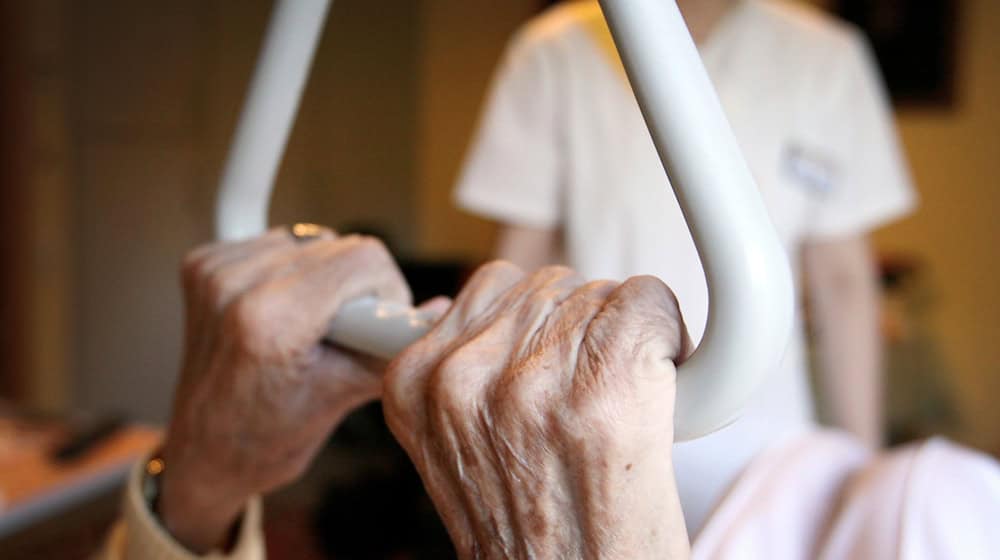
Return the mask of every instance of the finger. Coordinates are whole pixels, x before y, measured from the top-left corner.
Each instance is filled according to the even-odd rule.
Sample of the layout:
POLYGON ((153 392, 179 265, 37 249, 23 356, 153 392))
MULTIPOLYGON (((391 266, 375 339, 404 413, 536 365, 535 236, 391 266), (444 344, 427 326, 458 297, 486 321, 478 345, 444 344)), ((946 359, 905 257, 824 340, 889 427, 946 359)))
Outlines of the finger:
POLYGON ((293 264, 295 270, 289 274, 264 283, 244 294, 234 303, 231 318, 235 327, 248 337, 265 336, 271 340, 250 340, 272 351, 299 353, 316 344, 327 330, 328 324, 342 304, 356 298, 373 295, 386 300, 409 304, 411 295, 402 275, 382 244, 372 238, 350 236, 335 241, 313 242, 305 247, 293 264))
MULTIPOLYGON (((293 247, 295 243, 285 228, 273 228, 263 235, 254 238, 238 241, 220 242, 203 245, 189 252, 185 257, 181 269, 185 292, 192 296, 199 296, 203 294, 204 283, 222 267, 242 260, 270 249, 284 247, 293 247)), ((333 238, 334 233, 326 228, 321 235, 325 238, 333 238)))
POLYGON ((473 394, 483 391, 521 349, 545 320, 546 316, 571 289, 583 281, 571 270, 564 267, 546 267, 525 278, 518 270, 501 265, 495 272, 487 268, 483 275, 470 282, 468 299, 464 299, 462 293, 445 317, 426 338, 415 345, 418 359, 407 359, 409 372, 406 380, 395 380, 410 386, 397 388, 411 395, 449 394, 454 388, 473 394))
MULTIPOLYGON (((209 243, 198 247, 189 252, 185 257, 185 264, 196 265, 199 270, 210 272, 219 266, 248 255, 265 246, 276 244, 293 245, 295 242, 285 226, 270 229, 262 235, 247 239, 235 241, 225 241, 209 243)), ((336 234, 327 228, 322 228, 320 238, 333 238, 336 234)))
POLYGON ((509 291, 498 307, 503 311, 500 319, 492 321, 488 330, 495 332, 494 337, 500 337, 513 341, 515 346, 512 350, 510 358, 512 360, 531 352, 535 335, 550 318, 550 314, 554 311, 581 286, 585 283, 584 278, 568 267, 557 266, 543 267, 529 278, 520 282, 516 288, 509 291))
MULTIPOLYGON (((449 352, 476 341, 473 346, 503 347, 506 353, 498 358, 514 357, 519 354, 522 348, 546 319, 549 313, 575 288, 584 282, 582 278, 569 268, 560 266, 549 266, 525 276, 499 293, 494 293, 479 302, 478 315, 472 315, 469 306, 464 310, 467 314, 461 323, 457 321, 443 327, 437 334, 441 338, 452 338, 449 352), (486 304, 487 299, 493 300, 486 304)), ((501 279, 507 282, 514 280, 514 275, 501 279)), ((493 284, 490 288, 500 288, 501 284, 493 284)), ((465 352, 476 353, 471 347, 465 352)))
POLYGON ((677 298, 671 289, 658 278, 651 276, 637 276, 628 279, 609 295, 605 308, 606 314, 598 318, 598 326, 604 321, 619 325, 622 329, 616 329, 618 336, 628 336, 640 344, 656 358, 676 362, 685 352, 685 339, 689 340, 677 298))
POLYGON ((220 312, 238 295, 264 282, 281 276, 293 268, 293 264, 307 251, 306 247, 287 242, 278 238, 273 238, 267 241, 263 240, 251 246, 246 247, 240 254, 231 253, 227 259, 216 264, 214 269, 202 280, 199 291, 202 301, 209 304, 212 309, 220 312))
POLYGON ((473 319, 478 317, 512 287, 526 276, 520 268, 506 261, 493 261, 482 266, 474 273, 459 293, 449 311, 431 333, 435 338, 449 340, 464 329, 473 319))
POLYGON ((256 245, 252 256, 223 265, 197 281, 197 286, 186 289, 189 300, 187 308, 187 338, 186 343, 191 355, 204 355, 201 351, 215 344, 218 331, 214 328, 195 328, 197 324, 204 322, 215 322, 235 298, 266 278, 276 275, 278 270, 284 268, 294 257, 297 248, 293 245, 260 240, 256 245))
POLYGON ((591 320, 602 308, 608 295, 616 288, 617 283, 609 281, 599 281, 585 284, 574 289, 548 316, 543 325, 490 389, 489 401, 502 417, 497 420, 508 425, 520 425, 523 429, 531 431, 540 427, 531 424, 534 412, 545 408, 546 403, 571 383, 576 367, 578 351, 591 320))
POLYGON ((562 369, 572 373, 577 361, 579 349, 590 323, 603 307, 608 297, 619 286, 618 282, 606 280, 590 282, 579 287, 557 307, 537 336, 532 352, 539 355, 546 354, 552 362, 563 364, 562 369))
POLYGON ((214 330, 196 327, 206 321, 212 321, 246 282, 236 280, 229 274, 220 274, 220 268, 232 262, 239 262, 246 255, 267 255, 280 248, 289 248, 293 246, 281 229, 273 229, 262 236, 237 242, 223 242, 204 245, 189 252, 185 257, 181 267, 181 275, 186 306, 186 345, 190 354, 198 355, 197 349, 214 343, 212 335, 205 335, 214 330))
POLYGON ((582 364, 577 369, 575 384, 582 387, 615 384, 621 388, 630 388, 634 391, 648 382, 673 386, 676 362, 684 355, 687 335, 677 300, 672 291, 660 280, 651 276, 639 276, 628 279, 609 294, 604 305, 588 325, 578 360, 582 364))
POLYGON ((424 302, 417 307, 418 313, 429 323, 433 325, 440 321, 453 304, 453 300, 449 297, 445 296, 437 296, 424 302))
POLYGON ((400 427, 396 438, 404 438, 406 433, 422 431, 427 421, 427 381, 433 370, 451 353, 452 349, 468 338, 468 326, 473 319, 477 318, 502 295, 524 277, 524 272, 510 262, 494 261, 480 267, 465 284, 454 302, 427 335, 411 345, 392 361, 387 368, 384 383, 383 405, 387 421, 400 427))

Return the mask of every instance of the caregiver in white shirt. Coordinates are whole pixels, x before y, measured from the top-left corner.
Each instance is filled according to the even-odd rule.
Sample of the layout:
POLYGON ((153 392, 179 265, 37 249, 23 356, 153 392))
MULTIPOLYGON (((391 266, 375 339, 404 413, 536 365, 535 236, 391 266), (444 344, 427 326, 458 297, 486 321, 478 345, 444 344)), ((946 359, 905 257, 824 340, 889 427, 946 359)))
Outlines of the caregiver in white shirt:
MULTIPOLYGON (((858 32, 808 8, 771 0, 682 0, 678 1, 782 241, 810 299, 825 404, 836 425, 852 432, 869 446, 878 447, 881 435, 881 388, 877 280, 865 234, 911 210, 915 199, 874 62, 858 32)), ((461 207, 502 223, 497 256, 531 269, 551 262, 564 262, 588 278, 624 279, 639 274, 655 274, 674 290, 695 343, 702 337, 709 303, 701 263, 625 77, 596 1, 558 5, 527 24, 513 39, 497 74, 455 195, 461 207)), ((688 528, 695 534, 725 491, 753 457, 780 438, 808 429, 814 420, 801 313, 797 316, 792 339, 783 361, 737 423, 707 438, 675 446, 674 461, 688 528)))

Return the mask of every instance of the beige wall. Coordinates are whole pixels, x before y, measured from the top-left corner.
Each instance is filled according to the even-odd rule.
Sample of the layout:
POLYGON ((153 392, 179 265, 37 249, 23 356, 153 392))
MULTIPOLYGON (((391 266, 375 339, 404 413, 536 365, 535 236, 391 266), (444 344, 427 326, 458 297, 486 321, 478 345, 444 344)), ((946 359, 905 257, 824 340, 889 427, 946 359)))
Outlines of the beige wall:
POLYGON ((875 238, 878 248, 914 254, 925 261, 937 296, 931 317, 935 336, 949 368, 961 405, 962 439, 993 450, 1000 450, 1000 408, 995 401, 1000 392, 1000 299, 998 295, 1000 224, 1000 34, 1000 3, 995 0, 968 0, 960 2, 957 98, 955 108, 943 110, 905 110, 899 114, 900 130, 921 196, 921 207, 915 216, 878 232, 875 238))
POLYGON ((483 259, 489 255, 494 229, 487 223, 458 211, 451 202, 451 192, 470 136, 476 123, 484 92, 495 65, 510 34, 540 8, 540 0, 508 0, 504 2, 439 0, 425 0, 421 16, 420 99, 420 124, 417 146, 417 205, 420 227, 420 253, 432 257, 457 257, 483 259))
MULTIPOLYGON (((28 29, 31 92, 38 108, 32 119, 33 167, 30 174, 31 211, 36 228, 26 238, 36 244, 27 285, 35 285, 28 324, 30 401, 37 405, 121 410, 142 419, 162 419, 167 411, 180 354, 181 305, 176 266, 185 250, 210 238, 215 185, 270 10, 270 0, 180 0, 169 2, 40 0, 19 5, 28 29)), ((275 222, 310 220, 334 225, 377 224, 405 251, 414 246, 413 183, 417 104, 416 69, 419 3, 408 0, 338 0, 333 8, 278 181, 272 214, 275 222)))

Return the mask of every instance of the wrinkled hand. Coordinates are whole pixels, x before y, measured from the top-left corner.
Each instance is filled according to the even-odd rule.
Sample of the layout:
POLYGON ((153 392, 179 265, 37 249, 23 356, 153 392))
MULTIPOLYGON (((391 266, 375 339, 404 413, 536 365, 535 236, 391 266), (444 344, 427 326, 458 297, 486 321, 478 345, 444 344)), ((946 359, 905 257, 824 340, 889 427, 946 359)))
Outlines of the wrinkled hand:
POLYGON ((186 304, 186 345, 182 371, 163 453, 166 465, 158 509, 165 526, 182 544, 200 553, 220 544, 251 495, 270 491, 296 478, 304 470, 335 424, 354 408, 380 395, 382 364, 375 364, 320 342, 340 304, 366 294, 409 304, 410 292, 387 251, 377 240, 355 236, 339 238, 329 231, 306 243, 296 243, 285 230, 274 230, 255 240, 206 246, 193 251, 185 259, 182 272, 186 304))
POLYGON ((675 298, 666 286, 651 277, 636 277, 622 283, 586 282, 566 268, 547 268, 528 277, 510 264, 494 263, 479 270, 435 329, 392 362, 385 376, 384 410, 390 427, 415 464, 462 558, 678 558, 686 556, 688 543, 675 486, 671 459, 676 363, 688 353, 689 344, 675 298))

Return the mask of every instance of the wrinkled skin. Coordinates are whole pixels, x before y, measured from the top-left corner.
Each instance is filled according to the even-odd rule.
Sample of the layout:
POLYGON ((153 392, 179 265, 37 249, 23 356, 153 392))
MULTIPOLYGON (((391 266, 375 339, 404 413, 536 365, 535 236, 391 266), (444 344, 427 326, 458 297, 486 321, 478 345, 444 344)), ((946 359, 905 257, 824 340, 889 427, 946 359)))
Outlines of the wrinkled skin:
POLYGON ((674 295, 658 280, 642 276, 623 283, 585 282, 566 268, 548 268, 529 276, 505 262, 485 266, 476 273, 454 303, 435 301, 424 308, 432 316, 447 312, 429 333, 389 365, 365 359, 320 342, 339 305, 366 294, 409 304, 410 292, 384 246, 371 239, 325 232, 320 239, 298 244, 282 229, 251 241, 206 246, 193 251, 182 264, 187 319, 185 358, 163 453, 166 464, 157 511, 166 529, 184 546, 198 553, 222 546, 252 495, 267 493, 297 478, 341 419, 357 406, 382 395, 388 423, 417 467, 462 558, 682 558, 688 547, 671 465, 675 367, 689 349, 674 295))
POLYGON ((380 395, 382 365, 320 343, 330 318, 344 301, 369 294, 409 304, 409 289, 385 248, 375 239, 353 236, 338 238, 330 231, 306 243, 296 243, 285 230, 276 230, 251 241, 204 246, 189 253, 181 267, 186 306, 185 356, 163 453, 166 464, 158 509, 165 526, 183 545, 199 553, 221 544, 251 495, 269 492, 299 477, 336 424, 350 411, 380 395))
POLYGON ((390 427, 415 464, 462 558, 686 558, 688 545, 672 471, 671 454, 676 365, 687 353, 689 344, 675 298, 666 286, 652 277, 635 277, 622 284, 584 281, 567 268, 552 267, 528 276, 512 265, 497 262, 479 270, 435 329, 392 362, 387 373, 383 407, 390 427))

